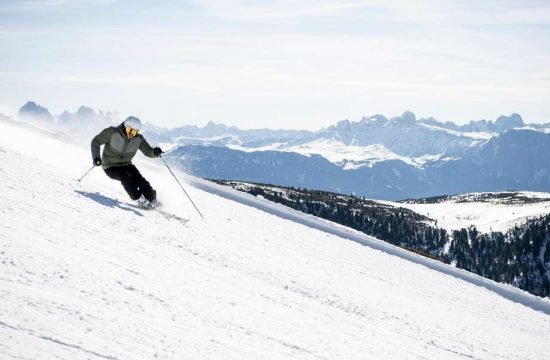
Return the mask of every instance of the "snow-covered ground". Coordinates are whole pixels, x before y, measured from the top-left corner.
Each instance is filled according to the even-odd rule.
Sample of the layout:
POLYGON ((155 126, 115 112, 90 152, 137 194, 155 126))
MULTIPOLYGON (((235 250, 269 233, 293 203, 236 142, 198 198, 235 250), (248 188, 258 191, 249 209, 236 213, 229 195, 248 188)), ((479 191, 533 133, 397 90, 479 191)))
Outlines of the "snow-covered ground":
MULTIPOLYGON (((324 157, 329 161, 333 163, 340 163, 347 161, 350 165, 354 163, 360 164, 360 166, 371 166, 378 162, 388 160, 400 160, 412 165, 418 165, 410 159, 396 154, 384 146, 380 144, 365 146, 346 145, 338 141, 331 139, 319 139, 302 145, 290 147, 284 150, 306 155, 319 154, 324 157)), ((348 168, 356 168, 352 166, 348 168)))
POLYGON ((452 200, 431 204, 415 204, 388 202, 383 202, 398 207, 403 207, 424 215, 436 221, 435 225, 451 231, 456 229, 467 228, 472 225, 482 232, 500 231, 504 232, 516 225, 523 223, 530 219, 549 214, 550 212, 550 193, 518 192, 518 195, 540 199, 545 201, 524 204, 506 203, 505 199, 497 199, 489 201, 481 201, 467 202, 452 200))
POLYGON ((167 170, 154 161, 137 161, 138 167, 159 191, 165 210, 191 220, 186 224, 165 218, 156 211, 145 212, 133 206, 119 184, 107 178, 100 169, 94 169, 80 185, 76 181, 91 165, 88 144, 74 144, 0 122, 0 341, 0 358, 131 359, 147 358, 228 359, 544 359, 550 352, 550 303, 507 286, 503 286, 408 253, 371 238, 243 194, 179 174, 188 191, 207 218, 203 222, 190 205, 167 170))
POLYGON ((381 144, 377 144, 365 146, 347 145, 339 141, 332 139, 319 139, 298 145, 290 145, 286 143, 276 143, 266 146, 253 148, 247 147, 237 144, 228 144, 227 147, 233 149, 247 152, 262 151, 277 151, 292 152, 308 156, 317 154, 323 157, 329 161, 340 166, 345 170, 350 170, 360 168, 365 166, 370 167, 380 162, 391 160, 399 160, 416 167, 421 167, 427 162, 441 159, 443 154, 435 155, 426 155, 419 157, 412 157, 400 156, 381 144))
POLYGON ((420 126, 429 129, 433 131, 438 131, 445 132, 452 135, 459 137, 463 136, 478 140, 490 140, 492 137, 497 136, 497 133, 487 131, 471 132, 465 132, 447 129, 442 127, 425 123, 421 123, 420 126))

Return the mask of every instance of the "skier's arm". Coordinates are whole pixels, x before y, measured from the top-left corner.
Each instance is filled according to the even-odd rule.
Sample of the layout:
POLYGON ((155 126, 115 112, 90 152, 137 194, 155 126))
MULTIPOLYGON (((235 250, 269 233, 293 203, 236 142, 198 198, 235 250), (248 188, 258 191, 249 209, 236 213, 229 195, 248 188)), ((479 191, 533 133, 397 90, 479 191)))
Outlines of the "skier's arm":
POLYGON ((140 146, 139 149, 145 156, 153 158, 158 156, 154 153, 154 150, 145 139, 143 136, 139 135, 137 136, 141 136, 141 139, 142 141, 140 146))
POLYGON ((106 128, 93 138, 91 144, 91 149, 92 157, 93 159, 100 158, 100 146, 109 142, 112 134, 110 128, 106 128))

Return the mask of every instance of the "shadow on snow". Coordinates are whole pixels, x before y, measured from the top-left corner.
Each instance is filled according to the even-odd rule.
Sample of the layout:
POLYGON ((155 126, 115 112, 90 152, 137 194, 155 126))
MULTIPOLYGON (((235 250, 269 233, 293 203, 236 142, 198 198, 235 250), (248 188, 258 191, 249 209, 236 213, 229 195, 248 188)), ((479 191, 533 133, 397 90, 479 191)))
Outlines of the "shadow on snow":
POLYGON ((101 193, 92 193, 83 191, 75 190, 75 192, 92 200, 102 205, 113 208, 117 208, 125 211, 129 211, 139 216, 144 216, 143 214, 135 209, 133 205, 121 202, 116 199, 110 198, 100 194, 101 193))

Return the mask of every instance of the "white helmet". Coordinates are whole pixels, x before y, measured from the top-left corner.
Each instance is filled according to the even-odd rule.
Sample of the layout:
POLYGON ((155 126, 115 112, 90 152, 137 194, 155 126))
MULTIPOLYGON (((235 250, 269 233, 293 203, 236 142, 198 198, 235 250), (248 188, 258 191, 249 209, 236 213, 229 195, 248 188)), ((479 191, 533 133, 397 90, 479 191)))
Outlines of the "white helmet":
POLYGON ((129 116, 129 117, 125 119, 123 123, 125 127, 137 130, 141 130, 142 124, 140 120, 136 117, 132 116, 129 116))

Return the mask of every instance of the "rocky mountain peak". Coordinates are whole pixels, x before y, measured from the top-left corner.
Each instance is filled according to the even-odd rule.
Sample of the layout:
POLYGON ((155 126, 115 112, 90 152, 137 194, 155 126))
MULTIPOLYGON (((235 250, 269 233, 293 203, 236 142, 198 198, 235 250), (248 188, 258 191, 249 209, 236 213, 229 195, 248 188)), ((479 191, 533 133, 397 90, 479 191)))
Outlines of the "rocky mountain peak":
POLYGON ((351 125, 351 124, 350 120, 346 119, 344 120, 342 120, 337 123, 336 128, 343 130, 347 130, 350 129, 351 125))
POLYGON ((19 109, 18 117, 25 119, 32 119, 50 122, 53 122, 53 118, 48 109, 32 101, 29 101, 19 109))
POLYGON ((504 115, 497 118, 494 124, 497 129, 497 130, 502 131, 509 130, 518 127, 522 127, 525 125, 523 120, 521 116, 516 113, 511 114, 513 115, 508 116, 504 116, 504 115))
POLYGON ((81 105, 77 111, 76 116, 80 118, 92 118, 96 116, 97 115, 94 109, 81 105))

